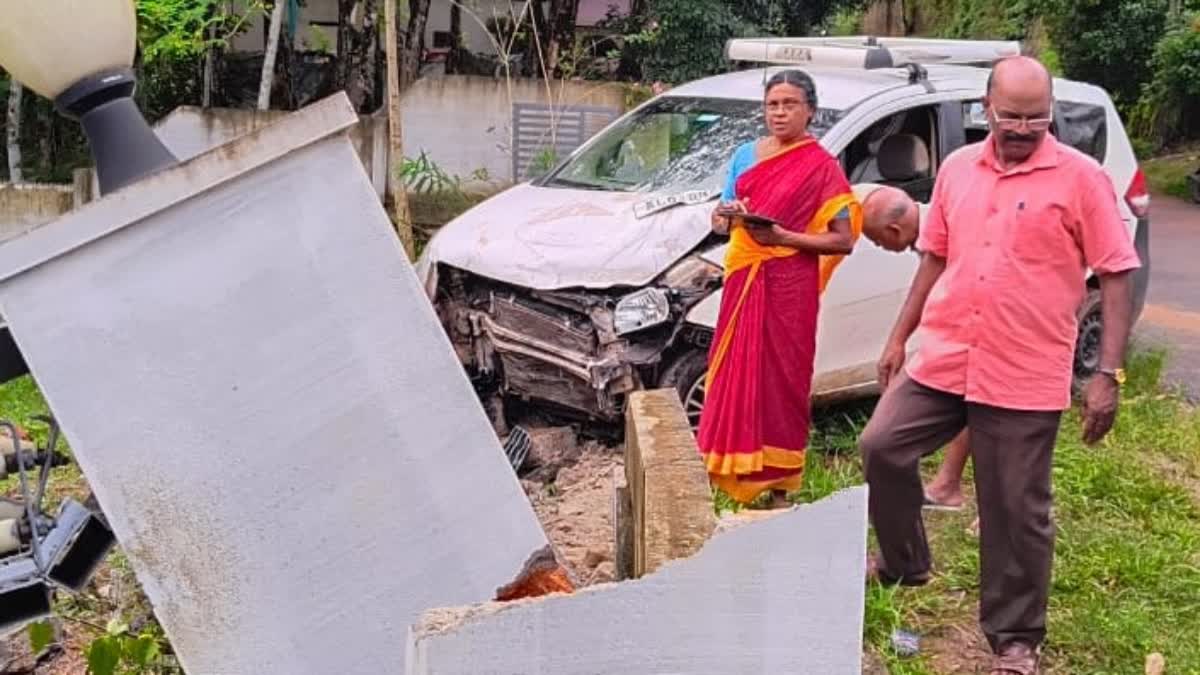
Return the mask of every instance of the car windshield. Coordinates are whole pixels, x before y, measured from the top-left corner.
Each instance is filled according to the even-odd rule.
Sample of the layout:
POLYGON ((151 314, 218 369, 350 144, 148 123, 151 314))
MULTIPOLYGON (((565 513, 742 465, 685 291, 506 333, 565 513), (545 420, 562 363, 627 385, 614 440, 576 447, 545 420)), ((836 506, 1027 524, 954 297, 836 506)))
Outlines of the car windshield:
MULTIPOLYGON (((624 118, 547 177, 541 184, 545 186, 628 192, 675 192, 683 190, 720 191, 729 161, 736 147, 761 135, 764 126, 762 104, 754 101, 707 98, 664 97, 624 118)), ((819 138, 839 119, 841 113, 828 109, 819 109, 810 126, 810 133, 819 138)))

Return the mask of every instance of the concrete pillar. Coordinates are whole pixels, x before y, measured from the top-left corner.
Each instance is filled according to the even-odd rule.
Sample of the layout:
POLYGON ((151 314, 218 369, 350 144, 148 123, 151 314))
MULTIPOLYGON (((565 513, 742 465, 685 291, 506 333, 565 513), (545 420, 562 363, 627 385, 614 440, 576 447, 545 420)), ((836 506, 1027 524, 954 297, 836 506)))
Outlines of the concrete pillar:
POLYGON ((711 488, 684 410, 674 388, 631 393, 626 418, 626 468, 633 518, 633 573, 635 577, 652 572, 667 561, 692 555, 708 540, 716 525, 711 488))

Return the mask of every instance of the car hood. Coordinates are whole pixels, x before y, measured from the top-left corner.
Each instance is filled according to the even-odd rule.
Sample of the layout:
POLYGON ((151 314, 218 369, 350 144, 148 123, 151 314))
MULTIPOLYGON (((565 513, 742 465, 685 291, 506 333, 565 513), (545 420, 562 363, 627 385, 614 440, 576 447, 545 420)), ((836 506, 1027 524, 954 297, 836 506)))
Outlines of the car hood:
POLYGON ((646 285, 696 246, 710 233, 709 215, 714 195, 687 192, 682 195, 656 195, 550 188, 526 184, 516 186, 480 204, 447 224, 432 238, 418 262, 417 271, 431 296, 435 286, 437 263, 442 263, 499 281, 533 289, 550 290, 572 287, 599 288, 646 285))

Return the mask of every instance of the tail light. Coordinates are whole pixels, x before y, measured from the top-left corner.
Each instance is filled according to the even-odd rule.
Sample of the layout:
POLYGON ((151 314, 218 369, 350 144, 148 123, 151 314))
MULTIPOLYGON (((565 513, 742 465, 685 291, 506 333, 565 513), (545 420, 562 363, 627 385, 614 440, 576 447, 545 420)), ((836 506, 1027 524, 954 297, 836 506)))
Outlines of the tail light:
POLYGON ((1150 208, 1150 198, 1144 173, 1139 166, 1136 171, 1129 187, 1125 195, 1125 200, 1136 218, 1144 218, 1148 216, 1150 208))

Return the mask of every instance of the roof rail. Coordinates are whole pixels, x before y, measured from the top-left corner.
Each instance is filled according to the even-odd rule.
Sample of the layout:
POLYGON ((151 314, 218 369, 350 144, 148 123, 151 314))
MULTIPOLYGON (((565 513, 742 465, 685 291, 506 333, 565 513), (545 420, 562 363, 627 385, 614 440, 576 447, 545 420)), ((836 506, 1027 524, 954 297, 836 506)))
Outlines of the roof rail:
POLYGON ((1016 41, 987 41, 859 36, 844 37, 819 37, 799 38, 779 37, 730 39, 726 45, 726 55, 732 61, 744 61, 785 65, 803 65, 865 69, 895 68, 913 65, 948 64, 989 64, 1003 58, 1020 54, 1020 43, 1016 41))

